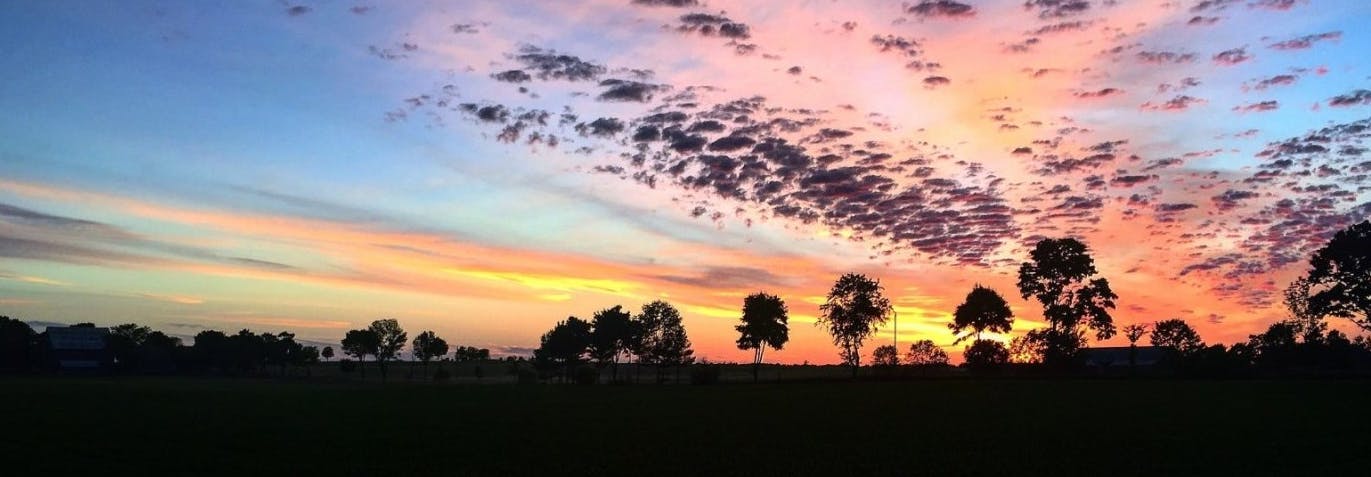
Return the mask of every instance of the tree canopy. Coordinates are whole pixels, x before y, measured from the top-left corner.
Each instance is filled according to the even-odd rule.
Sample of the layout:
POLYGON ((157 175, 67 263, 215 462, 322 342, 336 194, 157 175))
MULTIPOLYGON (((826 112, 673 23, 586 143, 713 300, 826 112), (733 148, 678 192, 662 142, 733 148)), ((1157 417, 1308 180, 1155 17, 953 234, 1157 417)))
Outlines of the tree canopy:
POLYGON ((1006 333, 1011 330, 1013 321, 1013 314, 1008 305, 1007 301, 995 290, 977 284, 960 305, 954 310, 954 321, 948 325, 956 337, 954 343, 959 343, 968 338, 980 339, 983 332, 1006 333))
POLYGON ((436 358, 440 358, 448 353, 449 349, 448 343, 442 338, 436 335, 434 331, 429 330, 419 333, 414 339, 412 343, 412 353, 415 358, 426 364, 430 361, 436 358))
POLYGON ((1151 345, 1164 348, 1183 355, 1188 355, 1196 352, 1204 348, 1204 344, 1196 331, 1183 320, 1177 318, 1160 321, 1154 324, 1151 334, 1151 345))
POLYGON ((740 323, 734 327, 739 334, 736 344, 740 350, 754 350, 753 364, 754 380, 757 380, 760 366, 763 361, 764 350, 768 346, 779 351, 789 339, 788 328, 788 308, 780 297, 759 292, 745 297, 740 323))
POLYGON ((939 347, 931 340, 924 339, 916 341, 911 344, 905 358, 906 364, 919 366, 942 365, 947 365, 949 361, 947 353, 939 347))
POLYGON ((1097 339, 1107 339, 1116 333, 1109 310, 1115 308, 1116 296, 1106 279, 1098 276, 1093 260, 1085 244, 1071 238, 1045 239, 1039 242, 1031 252, 1031 261, 1022 264, 1018 273, 1018 286, 1023 298, 1035 297, 1043 307, 1043 315, 1049 325, 1045 337, 1047 349, 1045 358, 1048 363, 1064 362, 1072 358, 1083 343, 1086 329, 1093 330, 1097 339))
POLYGON ((678 366, 692 363, 694 352, 686 333, 680 313, 676 308, 664 301, 658 300, 644 305, 639 316, 643 332, 641 360, 661 367, 666 366, 678 366))
POLYGON ((1308 275, 1308 281, 1316 290, 1309 298, 1311 312, 1350 319, 1364 330, 1371 331, 1371 221, 1363 221, 1339 232, 1323 247, 1315 252, 1310 261, 1311 269, 1308 275))
POLYGON ((888 320, 893 309, 889 301, 883 294, 883 289, 879 282, 860 274, 849 273, 840 277, 828 294, 825 303, 820 306, 821 315, 816 325, 826 327, 835 345, 839 346, 841 359, 846 364, 853 367, 853 376, 860 363, 860 350, 863 342, 888 320))

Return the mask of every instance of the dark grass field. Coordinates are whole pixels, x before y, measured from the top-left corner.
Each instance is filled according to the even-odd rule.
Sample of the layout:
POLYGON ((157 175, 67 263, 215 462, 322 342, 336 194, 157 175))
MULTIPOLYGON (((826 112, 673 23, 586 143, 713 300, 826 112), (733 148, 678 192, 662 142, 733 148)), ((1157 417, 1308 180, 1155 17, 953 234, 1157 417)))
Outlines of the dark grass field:
POLYGON ((0 408, 5 466, 0 475, 113 474, 337 475, 945 475, 1365 475, 1371 467, 1371 433, 1367 418, 1371 381, 936 380, 908 382, 826 382, 707 386, 435 385, 178 378, 80 379, 0 379, 0 408))

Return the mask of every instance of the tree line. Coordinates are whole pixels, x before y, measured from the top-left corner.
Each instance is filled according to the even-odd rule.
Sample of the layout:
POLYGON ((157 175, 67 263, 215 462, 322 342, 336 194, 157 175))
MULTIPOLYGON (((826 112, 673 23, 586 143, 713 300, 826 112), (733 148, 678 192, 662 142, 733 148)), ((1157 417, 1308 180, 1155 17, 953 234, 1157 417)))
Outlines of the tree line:
MULTIPOLYGON (((1193 327, 1180 318, 1126 325, 1122 330, 1129 343, 1129 362, 1136 365, 1137 343, 1150 334, 1150 344, 1167 352, 1163 365, 1185 372, 1230 373, 1278 369, 1347 369, 1371 365, 1371 341, 1329 329, 1327 318, 1346 318, 1366 332, 1371 327, 1371 220, 1341 230, 1311 257, 1308 271, 1285 290, 1283 301, 1289 317, 1232 346, 1205 344, 1193 327)), ((1081 368, 1089 339, 1106 340, 1117 334, 1112 314, 1118 298, 1105 277, 1099 275, 1087 245, 1073 238, 1039 240, 1019 268, 1017 286, 1020 297, 1037 301, 1047 326, 1027 331, 1007 344, 983 334, 1010 334, 1015 317, 1004 296, 994 289, 976 284, 956 308, 948 327, 955 345, 967 342, 963 352, 966 367, 976 371, 993 370, 1012 363, 1062 370, 1081 368)), ((678 309, 659 299, 643 305, 636 315, 620 305, 593 312, 589 321, 571 315, 542 335, 531 359, 538 378, 594 382, 607 367, 612 381, 619 381, 620 362, 641 367, 651 367, 659 383, 667 371, 695 364, 695 356, 678 309)), ((109 346, 122 369, 170 360, 189 369, 210 369, 233 373, 255 373, 276 366, 285 371, 333 357, 333 347, 302 346, 289 332, 255 334, 245 329, 231 336, 214 330, 196 334, 193 346, 183 346, 177 338, 130 323, 110 329, 109 346)), ((865 342, 897 316, 878 279, 850 272, 838 278, 826 296, 816 325, 828 332, 843 364, 856 376, 865 342)), ((752 368, 755 381, 767 349, 781 350, 789 339, 788 307, 782 298, 762 291, 744 297, 737 330, 737 348, 753 352, 752 368)), ((370 356, 384 379, 388 363, 395 360, 406 345, 407 334, 394 319, 380 319, 365 328, 347 331, 340 349, 362 366, 370 356)), ((9 370, 30 368, 39 335, 21 321, 0 317, 0 367, 9 370)), ((948 354, 930 339, 912 342, 903 356, 894 345, 877 346, 872 354, 874 366, 948 366, 948 354)), ((412 341, 412 357, 424 364, 449 355, 449 345, 432 331, 423 331, 412 341)), ((452 360, 489 359, 489 350, 457 346, 452 360)))
MULTIPOLYGON (((239 376, 277 374, 284 376, 293 372, 310 374, 312 365, 335 358, 335 347, 306 345, 297 341, 295 334, 284 331, 276 333, 256 333, 245 329, 231 335, 217 330, 203 330, 193 336, 191 346, 183 344, 182 339, 142 325, 130 323, 110 327, 106 339, 111 371, 122 374, 213 374, 239 376)), ((340 346, 341 351, 358 361, 343 359, 340 363, 344 372, 360 371, 365 379, 365 359, 371 356, 385 378, 387 362, 395 360, 404 348, 407 335, 395 319, 380 319, 361 329, 348 331, 340 346)), ((36 332, 25 322, 0 315, 0 371, 11 373, 55 370, 56 365, 46 332, 36 332)), ((423 331, 414 339, 412 357, 423 364, 426 374, 428 362, 436 360, 467 361, 492 359, 489 349, 466 346, 451 347, 433 331, 423 331)), ((78 328, 95 328, 94 323, 79 323, 71 326, 78 328)))

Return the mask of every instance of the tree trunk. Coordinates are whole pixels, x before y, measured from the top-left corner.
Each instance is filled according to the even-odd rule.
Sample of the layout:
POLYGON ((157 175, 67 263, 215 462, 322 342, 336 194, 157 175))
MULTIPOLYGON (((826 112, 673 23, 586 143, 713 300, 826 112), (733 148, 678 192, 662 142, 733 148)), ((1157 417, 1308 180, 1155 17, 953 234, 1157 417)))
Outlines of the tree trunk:
POLYGON ((763 345, 759 345, 759 346, 755 354, 754 365, 754 383, 759 383, 759 376, 760 368, 763 358, 764 349, 763 345))

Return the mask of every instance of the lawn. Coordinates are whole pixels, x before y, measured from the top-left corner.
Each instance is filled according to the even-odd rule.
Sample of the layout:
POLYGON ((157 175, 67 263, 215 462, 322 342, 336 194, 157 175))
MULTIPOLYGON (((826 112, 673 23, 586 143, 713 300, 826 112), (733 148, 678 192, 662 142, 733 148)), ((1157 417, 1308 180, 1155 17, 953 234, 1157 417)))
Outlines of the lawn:
POLYGON ((938 380, 903 382, 825 382, 687 386, 459 385, 170 378, 26 379, 0 379, 0 419, 7 475, 30 475, 55 471, 100 474, 156 474, 563 475, 1193 475, 1359 475, 1371 466, 1371 438, 1365 403, 1371 387, 1368 381, 938 380))

